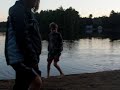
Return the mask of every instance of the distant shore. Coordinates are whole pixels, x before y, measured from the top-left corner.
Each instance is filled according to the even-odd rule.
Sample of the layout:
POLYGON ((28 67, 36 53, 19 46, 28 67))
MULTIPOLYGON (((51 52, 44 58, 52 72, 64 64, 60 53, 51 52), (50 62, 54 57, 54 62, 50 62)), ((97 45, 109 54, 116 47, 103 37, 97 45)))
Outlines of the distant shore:
MULTIPOLYGON (((106 71, 102 72, 90 73, 81 74, 65 75, 64 77, 60 78, 58 76, 50 77, 49 79, 43 78, 42 77, 43 83, 43 85, 41 90, 120 90, 120 70, 116 70, 112 71, 106 71)), ((12 86, 14 85, 14 80, 1 80, 0 83, 0 90, 12 90, 12 86)))

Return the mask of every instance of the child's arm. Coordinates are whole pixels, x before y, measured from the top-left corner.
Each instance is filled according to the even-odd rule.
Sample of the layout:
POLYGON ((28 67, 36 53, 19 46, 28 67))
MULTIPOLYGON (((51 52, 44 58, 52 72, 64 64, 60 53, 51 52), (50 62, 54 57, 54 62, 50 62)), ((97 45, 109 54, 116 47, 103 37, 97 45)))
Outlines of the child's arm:
POLYGON ((60 51, 64 50, 63 49, 63 39, 61 34, 59 34, 59 40, 60 44, 59 42, 60 47, 60 51))

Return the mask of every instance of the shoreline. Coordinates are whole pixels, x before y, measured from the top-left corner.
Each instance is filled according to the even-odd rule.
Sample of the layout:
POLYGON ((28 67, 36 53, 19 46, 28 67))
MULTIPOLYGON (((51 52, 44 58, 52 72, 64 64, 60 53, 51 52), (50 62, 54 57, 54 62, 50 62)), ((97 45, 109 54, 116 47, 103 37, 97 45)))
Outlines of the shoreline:
MULTIPOLYGON (((107 71, 92 73, 77 74, 67 75, 63 76, 65 77, 59 78, 57 77, 59 76, 53 76, 47 79, 48 78, 42 78, 43 82, 42 89, 40 90, 120 90, 120 70, 114 70, 112 71, 107 71)), ((12 86, 14 85, 14 80, 0 80, 0 90, 12 90, 12 86)))

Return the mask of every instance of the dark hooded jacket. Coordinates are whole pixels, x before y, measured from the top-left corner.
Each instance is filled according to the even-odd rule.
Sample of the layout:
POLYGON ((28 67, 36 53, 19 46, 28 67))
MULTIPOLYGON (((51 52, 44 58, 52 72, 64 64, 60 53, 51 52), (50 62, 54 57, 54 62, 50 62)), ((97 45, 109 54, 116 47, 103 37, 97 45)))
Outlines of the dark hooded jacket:
POLYGON ((9 14, 7 24, 6 40, 5 43, 5 54, 6 60, 8 65, 16 64, 17 63, 22 62, 37 63, 39 62, 39 56, 41 53, 41 36, 39 30, 38 24, 35 18, 34 19, 33 11, 32 13, 31 9, 26 8, 22 0, 18 1, 16 1, 15 5, 12 6, 9 10, 9 14))

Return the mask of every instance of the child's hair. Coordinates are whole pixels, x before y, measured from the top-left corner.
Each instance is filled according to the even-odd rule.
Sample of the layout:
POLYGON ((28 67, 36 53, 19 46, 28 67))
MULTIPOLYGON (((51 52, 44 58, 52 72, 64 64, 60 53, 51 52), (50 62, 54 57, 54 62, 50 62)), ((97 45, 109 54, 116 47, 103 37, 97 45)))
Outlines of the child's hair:
POLYGON ((53 22, 49 24, 49 28, 52 30, 58 29, 58 25, 55 23, 53 22))

